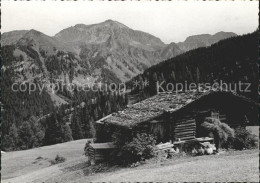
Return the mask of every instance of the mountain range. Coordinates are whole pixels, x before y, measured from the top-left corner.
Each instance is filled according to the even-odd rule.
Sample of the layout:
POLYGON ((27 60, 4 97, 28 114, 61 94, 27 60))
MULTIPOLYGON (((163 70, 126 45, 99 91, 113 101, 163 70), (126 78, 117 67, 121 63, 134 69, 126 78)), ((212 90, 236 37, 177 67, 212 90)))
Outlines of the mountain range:
POLYGON ((12 45, 15 47, 14 54, 15 57, 21 57, 20 62, 11 66, 22 72, 18 73, 17 80, 32 80, 36 78, 46 81, 50 81, 50 78, 62 80, 70 82, 83 83, 87 81, 92 81, 101 80, 111 82, 116 82, 127 81, 133 77, 141 73, 146 69, 162 61, 176 56, 192 49, 209 46, 223 39, 236 36, 236 33, 226 32, 220 32, 213 35, 207 34, 191 36, 187 38, 184 42, 166 44, 156 37, 150 34, 140 31, 134 30, 121 23, 111 20, 106 20, 105 22, 90 25, 80 24, 75 25, 62 30, 53 36, 49 36, 36 30, 19 30, 3 33, 1 36, 1 46, 12 45))
MULTIPOLYGON (((144 99, 157 93, 156 82, 175 83, 213 83, 220 80, 229 83, 251 83, 250 92, 240 94, 257 101, 258 97, 258 31, 247 35, 237 36, 233 33, 221 32, 212 35, 206 34, 189 36, 184 42, 166 44, 156 37, 150 34, 132 29, 116 21, 108 20, 99 24, 89 25, 80 24, 64 29, 52 37, 36 30, 22 30, 8 32, 1 35, 1 100, 2 137, 3 141, 2 146, 4 150, 15 150, 32 148, 48 144, 58 143, 74 139, 94 137, 95 131, 94 122, 107 115, 122 109, 130 102, 134 102, 134 99, 144 99), (77 84, 95 83, 100 81, 107 82, 125 82, 132 90, 128 98, 128 92, 121 95, 113 92, 83 92, 75 90, 67 90, 54 92, 44 88, 41 93, 37 90, 31 93, 20 91, 14 91, 12 87, 14 83, 29 85, 31 81, 38 85, 55 83, 61 81, 68 85, 72 83, 77 84), (144 88, 134 87, 132 81, 138 81, 141 85, 144 80, 150 84, 144 88)), ((250 121, 257 121, 257 119, 250 119, 250 121)))

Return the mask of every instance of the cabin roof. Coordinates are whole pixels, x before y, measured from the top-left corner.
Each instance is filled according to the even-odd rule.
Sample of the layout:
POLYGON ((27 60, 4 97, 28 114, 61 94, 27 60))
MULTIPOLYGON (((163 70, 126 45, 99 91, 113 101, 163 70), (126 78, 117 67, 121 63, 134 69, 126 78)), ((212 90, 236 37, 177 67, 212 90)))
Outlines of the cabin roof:
POLYGON ((248 102, 254 102, 249 99, 245 97, 236 94, 232 92, 214 91, 213 90, 205 91, 194 90, 192 91, 183 92, 175 93, 160 93, 154 96, 135 104, 129 105, 123 111, 119 111, 103 118, 96 122, 99 123, 105 123, 131 128, 139 124, 153 119, 165 113, 173 113, 178 111, 188 106, 197 100, 205 96, 214 94, 219 93, 225 93, 229 95, 235 96, 247 101, 248 102))

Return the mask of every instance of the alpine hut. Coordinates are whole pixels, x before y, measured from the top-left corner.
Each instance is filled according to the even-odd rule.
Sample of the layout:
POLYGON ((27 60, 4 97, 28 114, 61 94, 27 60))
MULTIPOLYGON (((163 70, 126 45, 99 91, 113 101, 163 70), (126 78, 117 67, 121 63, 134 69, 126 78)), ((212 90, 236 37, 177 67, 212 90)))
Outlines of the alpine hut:
POLYGON ((245 97, 229 91, 204 91, 195 90, 191 91, 176 93, 160 93, 152 97, 135 104, 129 105, 122 111, 116 112, 97 121, 98 127, 99 128, 98 141, 103 142, 113 141, 112 136, 114 129, 127 129, 129 133, 140 132, 155 134, 158 142, 166 142, 173 141, 171 142, 193 140, 197 138, 202 137, 201 133, 200 124, 204 122, 206 118, 210 117, 217 118, 222 122, 226 123, 233 128, 239 126, 245 126, 249 123, 256 124, 258 116, 258 104, 255 102, 245 97))

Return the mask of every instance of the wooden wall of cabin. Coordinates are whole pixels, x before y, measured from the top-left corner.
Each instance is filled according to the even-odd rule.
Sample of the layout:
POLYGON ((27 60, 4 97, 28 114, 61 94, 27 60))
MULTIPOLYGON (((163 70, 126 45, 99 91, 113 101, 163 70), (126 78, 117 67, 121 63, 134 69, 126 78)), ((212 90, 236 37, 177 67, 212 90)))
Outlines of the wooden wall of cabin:
POLYGON ((111 153, 115 150, 113 149, 95 149, 92 147, 90 147, 88 153, 88 157, 91 163, 92 164, 96 164, 94 163, 100 162, 105 160, 109 160, 111 157, 111 153))
POLYGON ((196 125, 195 116, 190 114, 189 115, 174 117, 170 115, 163 115, 155 119, 143 124, 138 126, 136 129, 139 133, 149 133, 155 135, 158 143, 163 142, 163 143, 171 141, 177 141, 178 139, 183 140, 187 140, 194 139, 196 135, 196 125))
POLYGON ((222 122, 227 123, 230 127, 235 128, 242 125, 245 120, 245 116, 243 112, 239 114, 235 113, 231 113, 230 111, 220 111, 217 109, 198 109, 192 110, 176 114, 172 116, 171 115, 165 116, 161 116, 160 118, 150 121, 138 127, 140 132, 150 133, 154 134, 157 138, 157 143, 164 142, 174 141, 181 140, 190 140, 199 137, 207 137, 205 136, 214 137, 204 129, 199 126, 203 123, 207 117, 211 117, 219 119, 222 122))
POLYGON ((161 116, 157 118, 146 122, 141 124, 136 127, 135 128, 134 130, 139 133, 143 133, 152 134, 156 137, 157 143, 163 142, 169 142, 170 139, 171 141, 171 124, 167 116, 161 116))
POLYGON ((170 139, 171 141, 171 128, 172 128, 169 122, 167 121, 163 121, 165 122, 154 122, 150 123, 150 132, 156 136, 157 140, 158 143, 163 142, 163 143, 165 142, 169 142, 170 139))
POLYGON ((173 125, 172 129, 173 129, 172 133, 173 141, 179 140, 189 140, 200 137, 214 137, 209 132, 205 131, 205 130, 201 125, 205 120, 205 119, 209 117, 216 118, 222 121, 223 122, 227 122, 226 114, 222 112, 221 114, 218 110, 214 109, 196 108, 198 109, 193 109, 187 110, 177 113, 173 115, 171 120, 173 125))
POLYGON ((104 124, 95 125, 97 126, 96 131, 97 129, 96 138, 96 143, 100 143, 120 141, 127 141, 129 137, 130 139, 135 131, 129 128, 123 127, 116 125, 108 124, 106 123, 104 124))
POLYGON ((184 140, 190 140, 195 138, 196 134, 196 123, 195 116, 191 114, 188 114, 182 117, 175 117, 171 118, 172 120, 173 127, 171 128, 173 129, 172 133, 172 137, 173 141, 184 140))

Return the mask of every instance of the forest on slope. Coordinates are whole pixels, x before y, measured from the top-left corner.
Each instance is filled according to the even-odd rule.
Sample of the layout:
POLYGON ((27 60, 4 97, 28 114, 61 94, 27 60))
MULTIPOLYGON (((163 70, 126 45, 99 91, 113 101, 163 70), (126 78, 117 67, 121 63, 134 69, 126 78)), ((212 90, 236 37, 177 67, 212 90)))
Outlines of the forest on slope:
MULTIPOLYGON (((5 66, 1 70, 1 146, 2 150, 7 151, 28 149, 41 146, 48 145, 85 138, 90 138, 95 136, 95 127, 94 122, 99 119, 111 113, 122 109, 128 102, 127 95, 117 92, 88 91, 88 92, 73 90, 75 91, 67 91, 65 86, 64 91, 59 91, 58 94, 66 97, 71 103, 54 106, 53 102, 51 99, 50 92, 44 88, 40 93, 39 88, 30 93, 27 91, 13 91, 12 86, 15 82, 18 86, 24 82, 16 79, 18 74, 10 66, 19 63, 24 58, 14 57, 15 46, 3 46, 1 52, 1 64, 5 66)), ((44 82, 37 78, 35 78, 32 83, 39 84, 44 84, 44 82)), ((29 83, 25 81, 25 85, 28 87, 29 83)), ((62 66, 56 63, 57 67, 62 66)), ((49 67, 53 68, 54 66, 49 67)))
POLYGON ((132 88, 134 93, 141 92, 142 98, 146 98, 156 94, 157 90, 156 86, 156 82, 163 83, 163 89, 167 83, 174 83, 172 84, 180 83, 184 84, 197 83, 195 84, 204 83, 219 83, 236 84, 240 82, 243 83, 250 83, 250 92, 245 92, 237 91, 237 93, 250 98, 257 102, 258 102, 258 84, 259 80, 258 67, 258 31, 249 34, 226 39, 207 47, 199 48, 192 50, 170 59, 153 66, 149 68, 128 82, 128 86, 132 88), (141 86, 143 86, 144 81, 148 81, 150 86, 146 86, 137 88, 134 87, 134 81, 139 81, 141 86))

